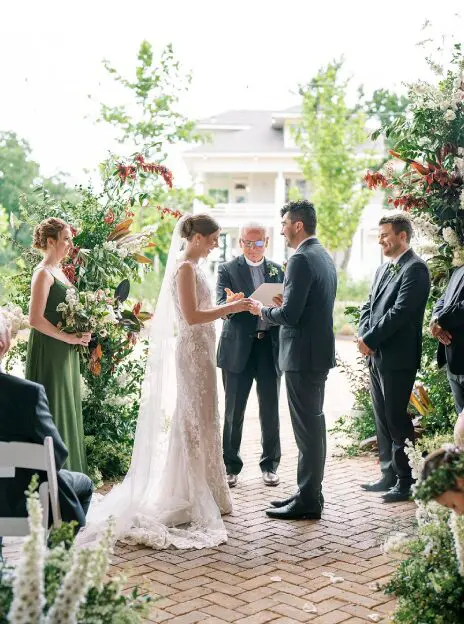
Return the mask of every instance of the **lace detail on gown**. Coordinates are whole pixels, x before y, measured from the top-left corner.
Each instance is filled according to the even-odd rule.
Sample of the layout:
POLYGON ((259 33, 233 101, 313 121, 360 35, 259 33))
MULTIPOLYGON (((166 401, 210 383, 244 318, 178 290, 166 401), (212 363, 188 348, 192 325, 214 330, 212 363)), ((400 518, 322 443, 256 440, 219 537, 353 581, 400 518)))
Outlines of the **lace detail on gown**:
MULTIPOLYGON (((169 433, 166 437, 167 447, 164 453, 157 449, 161 456, 153 458, 147 472, 161 471, 156 483, 148 476, 149 487, 139 489, 138 500, 134 500, 134 484, 132 484, 132 502, 134 510, 123 530, 119 527, 119 538, 130 543, 140 543, 159 549, 173 546, 179 549, 213 547, 228 540, 221 514, 231 513, 232 503, 223 462, 218 405, 215 354, 215 330, 214 323, 189 326, 182 317, 179 304, 176 281, 179 264, 171 279, 170 288, 175 310, 178 332, 175 343, 175 375, 177 386, 177 398, 171 421, 169 433), (163 467, 161 458, 163 454, 166 459, 163 467)), ((205 310, 212 307, 211 294, 206 277, 200 268, 192 263, 196 277, 196 288, 198 307, 205 310)), ((151 454, 156 450, 146 448, 151 454)))

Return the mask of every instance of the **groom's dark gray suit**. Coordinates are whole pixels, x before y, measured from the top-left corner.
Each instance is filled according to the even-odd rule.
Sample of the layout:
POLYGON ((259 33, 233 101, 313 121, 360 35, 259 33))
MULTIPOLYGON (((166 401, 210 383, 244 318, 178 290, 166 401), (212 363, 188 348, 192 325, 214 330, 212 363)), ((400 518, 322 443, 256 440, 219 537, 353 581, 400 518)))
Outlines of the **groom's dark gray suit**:
POLYGON ((299 492, 296 499, 307 512, 321 512, 321 490, 326 454, 326 429, 323 408, 325 385, 329 369, 335 366, 335 348, 333 328, 333 310, 337 284, 336 268, 331 257, 315 236, 311 237, 301 243, 289 260, 285 275, 282 307, 262 307, 262 316, 273 323, 281 325, 279 359, 279 368, 285 373, 287 394, 294 433, 299 453, 297 479, 299 492))

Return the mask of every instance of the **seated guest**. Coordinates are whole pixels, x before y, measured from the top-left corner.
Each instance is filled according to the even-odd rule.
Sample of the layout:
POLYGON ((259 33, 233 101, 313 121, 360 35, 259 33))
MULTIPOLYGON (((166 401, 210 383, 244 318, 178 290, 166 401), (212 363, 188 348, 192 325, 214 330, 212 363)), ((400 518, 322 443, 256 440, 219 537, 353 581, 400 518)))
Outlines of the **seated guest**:
MULTIPOLYGON (((43 444, 46 436, 53 437, 55 459, 58 478, 58 489, 62 520, 67 521, 77 521, 80 528, 84 526, 86 514, 89 507, 93 489, 91 480, 84 474, 61 469, 67 457, 68 453, 50 414, 47 398, 43 386, 0 371, 0 441, 9 442, 25 442, 43 444)), ((25 493, 35 470, 17 469, 14 478, 0 478, 0 517, 23 517, 27 516, 25 493)), ((7 321, 0 311, 0 360, 5 354, 10 346, 11 334, 7 321)), ((47 474, 39 472, 39 480, 44 481, 47 474)))
POLYGON ((434 451, 426 457, 414 496, 416 500, 427 502, 434 500, 441 505, 453 510, 459 515, 464 515, 464 449, 450 445, 434 451))

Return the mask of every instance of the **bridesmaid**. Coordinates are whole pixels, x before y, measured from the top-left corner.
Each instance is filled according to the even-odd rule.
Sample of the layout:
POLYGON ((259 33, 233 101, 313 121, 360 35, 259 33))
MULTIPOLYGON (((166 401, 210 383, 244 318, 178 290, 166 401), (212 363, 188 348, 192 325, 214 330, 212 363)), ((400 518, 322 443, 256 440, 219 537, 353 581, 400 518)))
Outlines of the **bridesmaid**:
POLYGON ((69 452, 66 467, 73 471, 87 473, 87 465, 84 447, 83 424, 81 402, 79 353, 72 345, 87 345, 91 337, 91 333, 85 333, 81 336, 62 332, 56 327, 61 318, 56 309, 65 299, 67 289, 72 286, 63 272, 60 263, 67 255, 72 247, 72 236, 70 228, 63 220, 56 218, 47 218, 34 228, 33 246, 43 254, 43 259, 35 269, 32 277, 29 319, 31 327, 26 364, 26 378, 44 385, 55 423, 69 452))

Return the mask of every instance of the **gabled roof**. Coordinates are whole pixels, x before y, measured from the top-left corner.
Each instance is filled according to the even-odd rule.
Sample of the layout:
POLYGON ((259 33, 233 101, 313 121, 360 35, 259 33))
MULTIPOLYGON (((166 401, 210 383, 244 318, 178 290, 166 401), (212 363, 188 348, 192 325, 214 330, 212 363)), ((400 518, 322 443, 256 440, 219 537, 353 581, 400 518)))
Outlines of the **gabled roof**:
MULTIPOLYGON (((273 126, 273 121, 277 115, 276 111, 266 110, 232 110, 201 120, 198 125, 199 129, 210 133, 212 137, 212 142, 196 147, 189 153, 228 153, 232 152, 239 153, 273 153, 277 152, 297 153, 298 149, 285 147, 282 125, 273 126)), ((294 113, 293 108, 278 113, 280 119, 284 117, 286 112, 294 113)))

